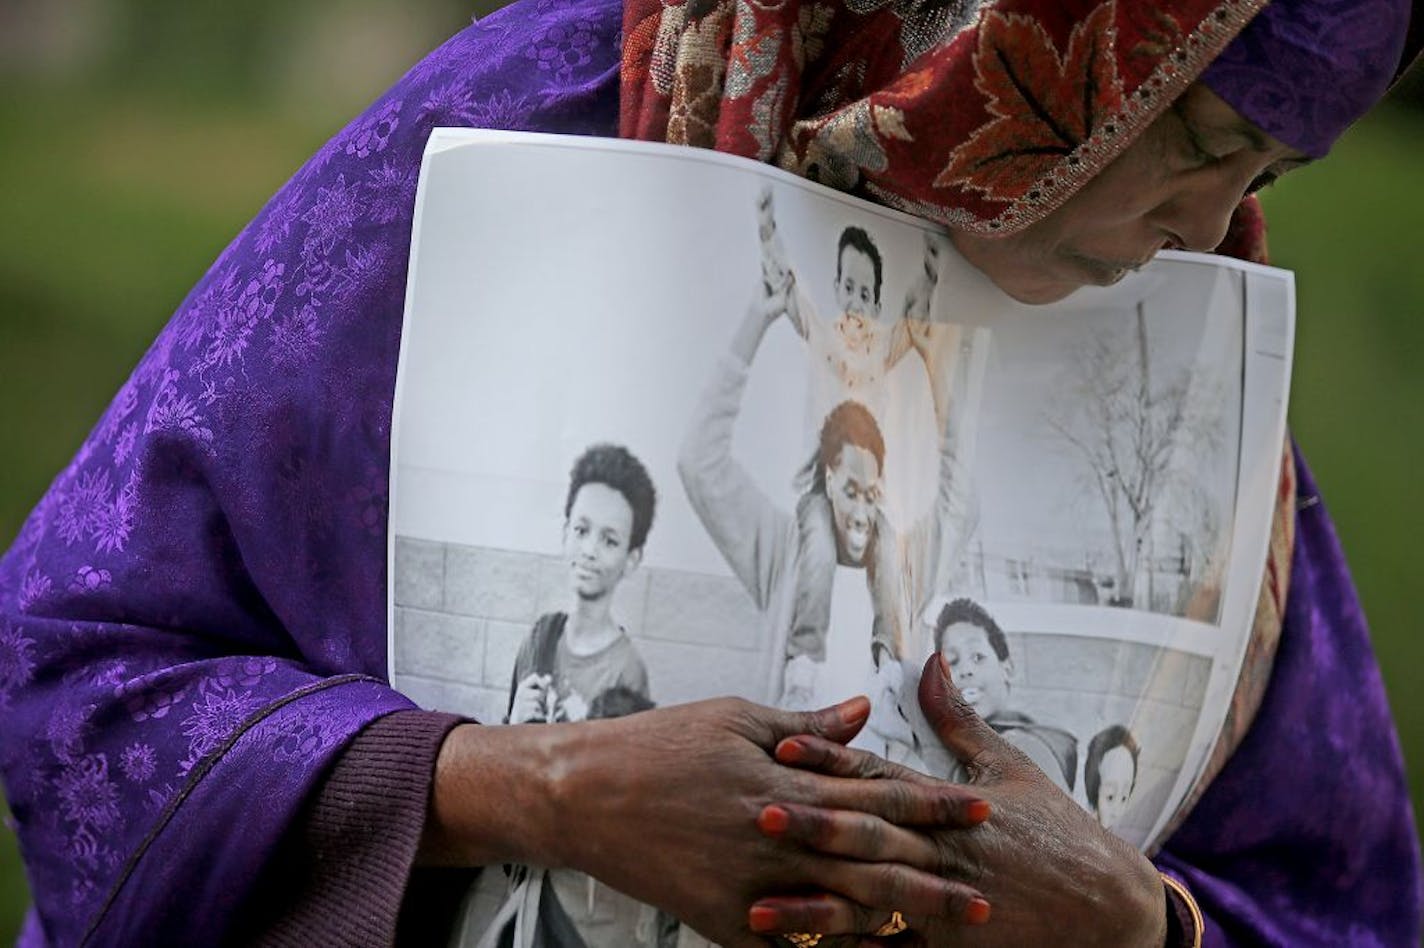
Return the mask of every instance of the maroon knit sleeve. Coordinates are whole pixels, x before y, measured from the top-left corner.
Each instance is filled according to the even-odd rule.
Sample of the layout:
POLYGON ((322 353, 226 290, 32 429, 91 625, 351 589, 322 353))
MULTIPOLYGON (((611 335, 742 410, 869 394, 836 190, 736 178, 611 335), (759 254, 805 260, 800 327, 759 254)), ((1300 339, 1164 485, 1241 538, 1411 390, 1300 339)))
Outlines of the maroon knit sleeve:
POLYGON ((289 832, 262 878, 235 943, 276 947, 313 948, 320 946, 381 946, 443 942, 447 935, 459 900, 478 870, 413 870, 414 862, 426 820, 437 757, 445 737, 462 719, 454 715, 421 711, 398 711, 377 719, 352 740, 289 832))

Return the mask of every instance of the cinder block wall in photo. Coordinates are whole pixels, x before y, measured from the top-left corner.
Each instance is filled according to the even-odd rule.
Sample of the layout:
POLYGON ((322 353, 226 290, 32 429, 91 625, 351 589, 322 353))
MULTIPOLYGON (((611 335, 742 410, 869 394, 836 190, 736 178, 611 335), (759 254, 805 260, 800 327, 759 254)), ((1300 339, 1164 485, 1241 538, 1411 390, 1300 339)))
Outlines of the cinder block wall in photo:
MULTIPOLYGON (((567 569, 558 556, 468 546, 397 537, 394 568, 395 630, 394 664, 398 687, 423 706, 465 714, 485 722, 499 722, 507 710, 514 660, 539 615, 567 607, 567 569)), ((625 579, 618 589, 614 609, 648 667, 653 700, 660 704, 727 695, 763 699, 769 650, 759 614, 736 579, 644 565, 625 579)))

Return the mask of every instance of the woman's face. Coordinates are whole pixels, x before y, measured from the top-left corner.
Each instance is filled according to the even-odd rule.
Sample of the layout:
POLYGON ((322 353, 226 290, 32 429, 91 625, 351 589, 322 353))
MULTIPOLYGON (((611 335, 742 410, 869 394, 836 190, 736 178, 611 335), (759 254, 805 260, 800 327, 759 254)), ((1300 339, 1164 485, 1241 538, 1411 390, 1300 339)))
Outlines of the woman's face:
POLYGON ((1202 84, 1190 87, 1115 160, 1056 211, 1021 232, 1005 237, 987 237, 955 231, 950 236, 958 251, 1009 295, 1027 304, 1058 301, 1083 285, 1109 285, 1146 263, 1162 248, 1212 251, 1224 238, 1232 213, 1244 195, 1310 159, 1262 132, 1202 84))

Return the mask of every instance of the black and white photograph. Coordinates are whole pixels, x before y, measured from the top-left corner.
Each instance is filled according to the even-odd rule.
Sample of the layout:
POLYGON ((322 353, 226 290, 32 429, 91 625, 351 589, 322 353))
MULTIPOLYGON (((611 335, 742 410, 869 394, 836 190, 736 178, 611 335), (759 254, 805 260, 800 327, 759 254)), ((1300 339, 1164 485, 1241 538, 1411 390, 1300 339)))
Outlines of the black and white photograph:
MULTIPOLYGON (((927 632, 965 701, 1005 740, 1032 760, 1056 785, 1096 815, 1101 823, 1136 845, 1144 847, 1188 759, 1193 732, 1205 702, 1212 666, 1209 656, 1106 636, 1044 630, 1034 610, 958 597, 934 601, 926 612, 927 632)), ((934 776, 963 780, 963 768, 938 744, 912 699, 900 707, 913 735, 909 745, 888 748, 887 756, 934 776)), ((1089 609, 1076 618, 1091 625, 1098 610, 1089 609)))
POLYGON ((983 518, 969 557, 970 585, 980 596, 1130 608, 1217 624, 1230 549, 1241 441, 1242 372, 1241 274, 1198 268, 1112 308, 1023 315, 996 330, 994 352, 986 379, 979 451, 998 476, 982 483, 983 518))
MULTIPOLYGON (((940 778, 963 779, 963 770, 931 733, 914 700, 922 667, 936 653, 982 717, 1106 827, 1143 849, 1167 821, 1211 747, 1240 664, 1240 626, 1261 579, 1232 571, 1233 555, 1264 543, 1267 513, 1237 504, 1243 478, 1262 463, 1243 454, 1244 429, 1284 423, 1242 412, 1243 387, 1253 374, 1284 390, 1283 366, 1252 367, 1247 275, 1229 266, 1173 260, 1048 309, 1013 304, 959 257, 941 232, 904 216, 735 159, 641 146, 500 133, 436 132, 422 174, 391 440, 391 680, 422 706, 466 715, 485 724, 581 723, 722 695, 803 711, 865 693, 871 716, 853 745, 940 778), (605 241, 636 241, 648 251, 638 261, 593 252, 605 241), (687 215, 643 214, 641 207, 677 196, 687 215), (576 171, 582 183, 564 195, 555 184, 576 171)), ((697 945, 672 919, 574 871, 512 867, 483 875, 462 908, 459 945, 697 945)))

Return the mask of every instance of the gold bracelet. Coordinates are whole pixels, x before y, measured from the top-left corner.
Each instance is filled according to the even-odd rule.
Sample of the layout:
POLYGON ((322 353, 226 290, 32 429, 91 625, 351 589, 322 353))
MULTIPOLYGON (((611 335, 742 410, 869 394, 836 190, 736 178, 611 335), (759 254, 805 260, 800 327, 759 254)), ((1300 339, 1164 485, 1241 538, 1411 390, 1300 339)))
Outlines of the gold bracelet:
POLYGON ((1192 941, 1192 948, 1201 948, 1204 929, 1204 919, 1201 911, 1196 901, 1184 883, 1173 877, 1159 871, 1162 881, 1169 891, 1175 894, 1187 907, 1191 916, 1194 929, 1192 941))

